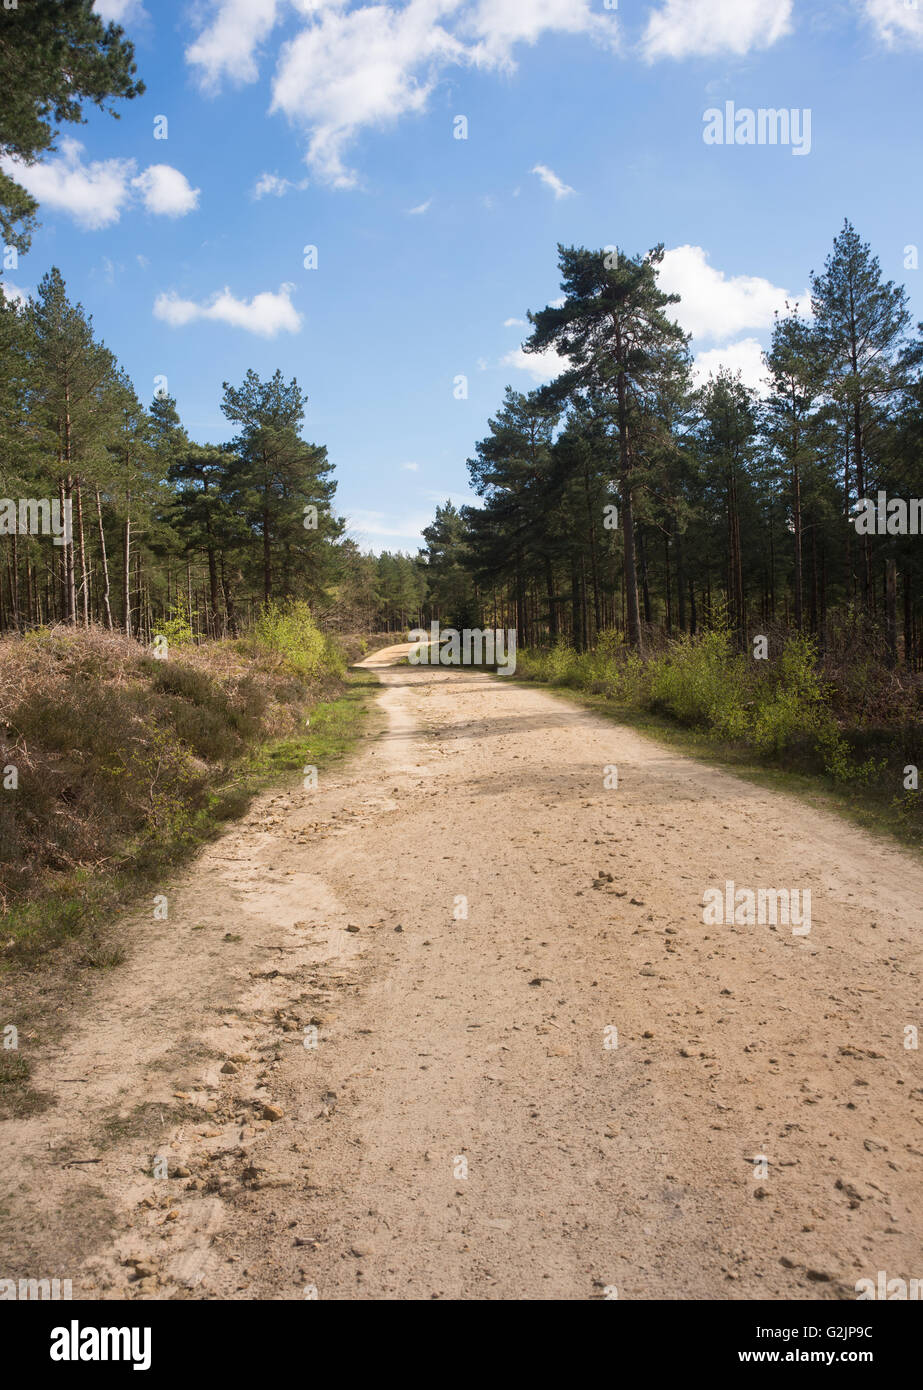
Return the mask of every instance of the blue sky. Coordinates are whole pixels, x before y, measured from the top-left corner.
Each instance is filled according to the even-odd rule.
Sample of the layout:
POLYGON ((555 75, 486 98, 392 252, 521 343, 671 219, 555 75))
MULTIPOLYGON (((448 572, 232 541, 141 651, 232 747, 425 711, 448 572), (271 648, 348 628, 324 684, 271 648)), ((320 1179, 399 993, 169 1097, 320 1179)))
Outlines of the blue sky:
POLYGON ((555 243, 668 249, 663 280, 685 296, 676 316, 691 332, 700 372, 728 361, 756 385, 774 309, 803 292, 847 215, 879 255, 886 275, 907 284, 915 316, 923 319, 920 270, 904 268, 908 247, 923 246, 919 104, 923 7, 900 0, 658 0, 607 9, 601 0, 418 0, 376 5, 337 0, 96 0, 100 14, 120 20, 134 41, 146 96, 122 107, 120 122, 98 115, 64 132, 57 155, 18 176, 40 197, 42 223, 29 254, 4 272, 7 292, 30 291, 54 263, 148 403, 162 375, 193 438, 219 441, 230 436, 219 407, 222 381, 240 382, 247 368, 296 376, 310 397, 305 436, 328 446, 338 480, 337 504, 363 548, 414 549, 437 501, 469 497, 465 464, 508 382, 525 391, 555 368, 519 354, 526 313, 558 297, 555 243), (782 144, 705 144, 704 112, 740 108, 810 111, 810 152, 782 144), (317 269, 304 267, 304 247, 317 247, 317 269), (155 117, 167 118, 167 139, 155 139, 155 117), (467 119, 467 139, 453 137, 459 115, 467 119))

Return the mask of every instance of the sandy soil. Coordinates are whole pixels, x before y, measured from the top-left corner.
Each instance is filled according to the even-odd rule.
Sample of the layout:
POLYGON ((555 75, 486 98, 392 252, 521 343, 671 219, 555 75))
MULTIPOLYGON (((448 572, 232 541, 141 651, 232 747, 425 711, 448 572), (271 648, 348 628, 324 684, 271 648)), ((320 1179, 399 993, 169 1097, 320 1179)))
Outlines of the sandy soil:
POLYGON ((36 1083, 57 1097, 50 1110, 1 1128, 0 1275, 72 1278, 74 1297, 243 1298, 597 1298, 853 1298, 860 1277, 921 1277, 923 1098, 920 1052, 905 1048, 905 1027, 920 1024, 922 866, 912 857, 797 801, 704 766, 550 695, 471 671, 393 666, 404 646, 368 659, 383 681, 381 732, 313 791, 296 786, 266 796, 183 877, 168 885, 169 920, 142 915, 128 931, 128 962, 105 975, 57 1052, 40 1060, 36 1083), (740 886, 811 889, 813 926, 806 937, 772 925, 703 925, 703 891, 729 880, 740 886), (619 787, 604 786, 604 770, 615 765, 619 787))

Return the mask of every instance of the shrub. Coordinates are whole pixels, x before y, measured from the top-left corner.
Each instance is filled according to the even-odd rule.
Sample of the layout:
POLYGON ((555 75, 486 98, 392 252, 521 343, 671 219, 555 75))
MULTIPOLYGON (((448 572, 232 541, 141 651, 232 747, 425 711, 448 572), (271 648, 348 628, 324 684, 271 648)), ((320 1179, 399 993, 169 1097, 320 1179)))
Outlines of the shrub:
POLYGON ((170 618, 161 624, 156 635, 166 638, 168 652, 173 647, 188 645, 193 642, 193 632, 191 626, 185 598, 180 594, 172 605, 170 618))
POLYGON ((735 650, 734 637, 723 614, 718 611, 711 627, 693 637, 685 634, 668 643, 664 650, 643 658, 627 647, 617 632, 602 632, 594 652, 578 653, 562 639, 544 651, 522 651, 519 655, 520 675, 598 694, 619 703, 666 714, 688 727, 697 728, 723 740, 746 745, 767 760, 798 752, 813 758, 837 781, 869 781, 883 772, 888 759, 858 761, 833 712, 834 688, 821 677, 816 646, 811 638, 798 633, 785 636, 777 659, 761 661, 735 650))
MULTIPOLYGON (((0 791, 0 910, 11 910, 50 881, 104 864, 108 873, 127 863, 140 867, 149 851, 159 863, 165 841, 187 839, 233 768, 249 766, 255 749, 280 739, 304 739, 305 714, 321 693, 321 683, 295 674, 285 653, 262 645, 227 642, 180 643, 167 661, 156 660, 124 635, 93 629, 0 638, 0 766, 17 768, 16 794, 0 791)), ((342 662, 312 625, 299 627, 297 615, 286 614, 269 629, 270 639, 289 642, 296 664, 301 653, 305 669, 320 669, 326 695, 342 662)))
POLYGON ((684 725, 708 729, 730 740, 742 738, 747 732, 748 685, 746 659, 732 651, 732 636, 727 628, 717 627, 694 637, 682 636, 664 654, 650 661, 648 708, 669 713, 684 725))
POLYGON ((250 629, 249 638, 255 649, 275 654, 292 673, 304 679, 313 679, 325 672, 341 676, 345 670, 345 661, 333 644, 320 632, 313 619, 308 604, 303 601, 290 599, 282 603, 275 601, 266 604, 250 629))

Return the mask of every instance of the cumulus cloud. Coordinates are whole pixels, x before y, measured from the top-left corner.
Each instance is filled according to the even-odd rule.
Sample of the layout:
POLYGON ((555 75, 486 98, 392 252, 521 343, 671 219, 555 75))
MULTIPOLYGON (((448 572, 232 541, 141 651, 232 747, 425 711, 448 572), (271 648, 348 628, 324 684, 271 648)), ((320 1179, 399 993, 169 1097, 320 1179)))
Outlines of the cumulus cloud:
POLYGON ((722 367, 735 373, 739 372, 744 383, 762 395, 767 393, 767 370, 763 362, 763 349, 757 338, 749 337, 696 355, 692 374, 698 385, 704 384, 710 376, 716 375, 722 367))
POLYGON ((281 197, 293 190, 302 191, 308 187, 308 180, 303 180, 296 183, 275 173, 262 173, 258 179, 252 191, 252 196, 256 201, 268 196, 281 197))
POLYGON ((522 346, 507 353, 502 357, 500 365, 528 373, 535 383, 539 384, 551 381, 565 371, 571 369, 569 361, 552 350, 533 354, 524 352, 522 346))
POLYGON ((775 311, 784 312, 785 302, 798 298, 800 303, 810 303, 806 289, 799 298, 759 276, 729 276, 709 265, 707 252, 699 246, 683 245, 665 252, 658 278, 663 290, 681 295, 681 302, 668 310, 684 330, 698 339, 725 341, 748 329, 764 329, 772 326, 775 311))
POLYGON ((617 48, 619 41, 617 20, 613 14, 593 9, 587 0, 480 0, 473 12, 461 22, 462 31, 471 34, 475 40, 474 61, 483 66, 510 68, 514 65, 513 52, 518 43, 533 44, 548 31, 587 36, 606 47, 617 48))
POLYGON ((537 164, 532 168, 532 173, 537 174, 543 183, 552 190, 556 200, 564 198, 574 193, 575 189, 564 183, 548 166, 537 164))
POLYGON ((29 165, 8 156, 0 160, 0 166, 45 207, 69 214, 79 225, 95 231, 119 221, 123 208, 131 201, 129 182, 135 167, 133 160, 112 159, 84 164, 82 160, 83 145, 72 139, 62 139, 60 157, 29 165))
POLYGON ((95 0, 94 10, 104 22, 113 22, 121 24, 131 21, 137 21, 148 17, 140 0, 95 0))
POLYGON ((301 18, 302 29, 280 47, 273 78, 271 111, 282 113, 307 135, 307 163, 319 176, 334 186, 354 187, 358 177, 346 164, 345 151, 363 129, 385 127, 404 116, 423 112, 436 83, 449 67, 470 66, 508 70, 514 66, 514 49, 551 33, 580 34, 613 48, 617 43, 617 18, 611 13, 595 11, 592 0, 407 0, 406 4, 362 3, 347 9, 346 0, 212 0, 202 30, 186 50, 186 61, 197 69, 203 88, 216 92, 224 82, 241 83, 258 80, 260 50, 277 25, 294 10, 301 18))
POLYGON ((256 54, 261 43, 270 33, 281 16, 283 5, 277 0, 214 0, 208 22, 193 43, 186 48, 185 55, 188 64, 198 68, 202 85, 208 90, 216 91, 224 78, 237 83, 254 82, 258 76, 256 54))
POLYGON ((79 141, 65 137, 60 143, 60 155, 30 166, 8 155, 0 161, 0 166, 45 207, 65 213, 86 230, 98 230, 118 222, 123 211, 131 205, 137 194, 147 209, 153 213, 175 217, 184 215, 197 206, 199 190, 191 188, 183 174, 167 165, 152 165, 135 178, 136 163, 130 158, 83 162, 84 147, 79 141))
POLYGON ((264 291, 249 300, 236 298, 227 286, 210 300, 204 303, 182 298, 176 292, 160 293, 153 308, 155 317, 177 328, 201 319, 222 322, 263 337, 275 337, 281 332, 295 333, 301 328, 302 318, 291 302, 291 295, 295 285, 287 283, 280 286, 279 292, 264 291))
POLYGON ((150 212, 175 218, 183 216, 197 208, 200 190, 192 188, 185 176, 175 168, 164 164, 150 165, 141 175, 132 180, 132 186, 138 190, 146 209, 150 212))
POLYGON ((347 13, 325 7, 316 22, 282 46, 273 83, 272 108, 309 132, 307 163, 337 188, 355 186, 357 176, 344 163, 345 148, 363 127, 388 125, 402 116, 424 110, 442 64, 464 61, 465 47, 435 20, 445 5, 438 0, 412 0, 400 10, 381 5, 363 6, 347 13))
POLYGON ((866 20, 871 23, 880 39, 890 47, 911 46, 923 46, 923 9, 917 4, 911 7, 906 0, 857 0, 866 20))
POLYGON ((651 13, 642 41, 642 52, 647 60, 728 53, 742 56, 755 49, 769 47, 790 32, 793 0, 665 0, 660 8, 651 13))
POLYGON ((5 300, 8 302, 24 305, 28 300, 29 296, 26 291, 13 283, 8 281, 0 280, 0 292, 5 300))

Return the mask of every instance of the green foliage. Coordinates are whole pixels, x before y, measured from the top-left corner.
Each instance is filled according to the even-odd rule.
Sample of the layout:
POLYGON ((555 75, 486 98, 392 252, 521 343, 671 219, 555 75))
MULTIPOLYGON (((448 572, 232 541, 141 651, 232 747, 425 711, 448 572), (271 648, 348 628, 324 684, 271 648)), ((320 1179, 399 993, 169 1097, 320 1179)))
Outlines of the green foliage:
POLYGON ((662 656, 649 662, 648 708, 668 712, 684 725, 710 729, 721 737, 734 740, 745 737, 748 728, 747 707, 749 694, 745 658, 733 652, 731 634, 726 628, 715 628, 694 638, 684 635, 662 656))
POLYGON ((189 618, 187 603, 184 595, 180 594, 173 603, 170 610, 170 616, 167 620, 160 623, 157 634, 166 638, 168 654, 172 647, 179 647, 193 642, 193 633, 189 618))
MULTIPOLYGON (((22 0, 18 5, 4 5, 0 12, 0 89, 4 93, 0 120, 0 153, 30 162, 54 147, 54 123, 83 122, 82 105, 87 102, 116 114, 109 103, 112 98, 131 99, 144 92, 143 84, 135 80, 134 48, 118 25, 104 23, 94 11, 93 0, 22 0)), ((37 204, 6 171, 0 173, 0 229, 4 240, 26 251, 37 204)))
POLYGON ((604 696, 617 703, 667 715, 685 727, 701 730, 721 741, 746 747, 766 762, 805 756, 837 781, 867 783, 883 772, 887 762, 872 758, 858 761, 831 710, 832 689, 820 679, 815 642, 804 634, 789 635, 776 660, 757 661, 737 651, 723 611, 717 607, 711 628, 693 637, 683 634, 662 651, 643 660, 613 632, 604 633, 595 651, 579 653, 562 640, 549 649, 518 652, 519 676, 604 696))
POLYGON ((323 673, 342 675, 346 665, 343 657, 316 626, 307 602, 291 599, 283 602, 273 601, 263 607, 250 630, 249 639, 256 648, 277 655, 293 674, 305 679, 312 679, 323 673))

